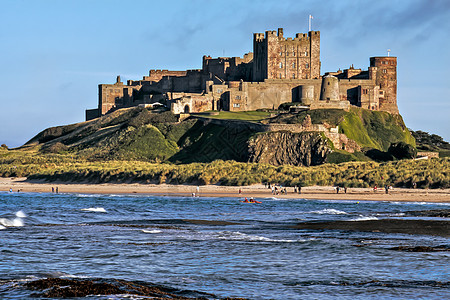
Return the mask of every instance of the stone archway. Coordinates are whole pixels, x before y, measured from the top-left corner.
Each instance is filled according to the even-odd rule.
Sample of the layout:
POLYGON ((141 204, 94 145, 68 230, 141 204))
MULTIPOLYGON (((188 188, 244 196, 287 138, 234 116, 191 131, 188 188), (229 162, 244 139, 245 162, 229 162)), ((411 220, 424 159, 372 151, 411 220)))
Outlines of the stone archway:
POLYGON ((184 109, 184 113, 189 114, 190 113, 190 109, 189 105, 185 105, 184 109))

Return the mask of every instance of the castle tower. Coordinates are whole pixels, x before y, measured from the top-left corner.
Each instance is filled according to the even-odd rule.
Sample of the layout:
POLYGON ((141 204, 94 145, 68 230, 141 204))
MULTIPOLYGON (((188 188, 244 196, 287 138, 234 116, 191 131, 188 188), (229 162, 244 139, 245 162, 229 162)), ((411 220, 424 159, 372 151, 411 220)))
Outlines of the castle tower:
POLYGON ((322 84, 320 98, 321 101, 339 101, 339 82, 338 78, 330 74, 328 74, 322 78, 322 84))
POLYGON ((385 56, 381 57, 370 57, 370 67, 376 67, 375 83, 379 88, 379 110, 388 112, 394 114, 399 114, 397 103, 397 57, 385 56))
POLYGON ((312 79, 320 77, 320 31, 311 31, 307 34, 297 33, 295 38, 284 38, 283 33, 283 29, 279 27, 278 32, 274 31, 266 31, 265 35, 261 33, 255 33, 253 41, 253 81, 263 81, 266 79, 312 79))
POLYGON ((303 85, 305 86, 301 86, 301 93, 300 102, 304 105, 311 105, 314 100, 314 86, 312 85, 303 85))

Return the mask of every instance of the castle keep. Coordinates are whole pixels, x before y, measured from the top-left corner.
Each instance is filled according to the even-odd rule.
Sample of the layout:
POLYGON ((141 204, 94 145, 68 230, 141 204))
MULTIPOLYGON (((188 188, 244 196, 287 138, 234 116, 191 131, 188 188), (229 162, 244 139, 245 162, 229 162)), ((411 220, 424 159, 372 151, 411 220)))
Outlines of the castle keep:
POLYGON ((370 58, 369 70, 356 69, 352 66, 348 69, 325 73, 324 76, 320 75, 321 64, 320 57, 320 32, 297 33, 295 38, 285 38, 281 29, 253 34, 253 51, 241 57, 224 57, 214 58, 203 56, 202 69, 182 71, 150 70, 148 76, 144 76, 142 80, 128 80, 126 84, 122 83, 119 75, 115 84, 99 84, 98 108, 86 110, 86 119, 89 120, 103 115, 115 109, 141 105, 166 104, 175 114, 207 111, 211 110, 244 111, 277 108, 281 103, 294 102, 312 109, 325 108, 347 109, 352 105, 372 110, 384 111, 398 115, 397 98, 397 58, 388 56, 370 58))

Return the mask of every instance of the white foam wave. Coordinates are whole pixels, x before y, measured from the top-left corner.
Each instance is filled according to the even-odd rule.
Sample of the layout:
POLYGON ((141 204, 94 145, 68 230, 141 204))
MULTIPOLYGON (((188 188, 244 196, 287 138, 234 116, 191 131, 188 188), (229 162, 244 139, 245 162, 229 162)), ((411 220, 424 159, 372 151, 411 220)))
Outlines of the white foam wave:
POLYGON ((28 216, 21 210, 17 212, 16 213, 16 217, 21 218, 25 218, 28 216))
POLYGON ((6 229, 6 227, 2 225, 0 225, 0 230, 6 229))
POLYGON ((142 232, 145 233, 154 234, 163 232, 160 230, 147 230, 143 229, 142 232))
POLYGON ((355 219, 351 219, 350 221, 363 221, 374 220, 378 220, 378 218, 373 216, 361 216, 363 215, 359 216, 359 217, 355 219))
POLYGON ((95 194, 76 194, 75 196, 82 198, 86 198, 99 197, 99 195, 95 194))
POLYGON ((316 211, 312 211, 309 213, 322 214, 330 214, 337 215, 344 214, 348 214, 347 212, 334 209, 322 209, 324 210, 316 211))
POLYGON ((104 208, 100 207, 96 207, 92 208, 85 208, 81 209, 82 211, 97 212, 102 212, 106 213, 106 210, 104 208))
POLYGON ((22 219, 20 218, 16 218, 11 220, 11 219, 4 218, 0 218, 0 225, 3 225, 1 226, 6 227, 2 229, 5 229, 7 227, 20 227, 24 226, 24 223, 22 219))
POLYGON ((302 242, 306 240, 302 240, 280 239, 273 239, 261 236, 255 235, 249 235, 244 233, 238 232, 224 232, 217 238, 224 240, 245 241, 258 242, 256 241, 269 242, 281 242, 285 243, 302 242))

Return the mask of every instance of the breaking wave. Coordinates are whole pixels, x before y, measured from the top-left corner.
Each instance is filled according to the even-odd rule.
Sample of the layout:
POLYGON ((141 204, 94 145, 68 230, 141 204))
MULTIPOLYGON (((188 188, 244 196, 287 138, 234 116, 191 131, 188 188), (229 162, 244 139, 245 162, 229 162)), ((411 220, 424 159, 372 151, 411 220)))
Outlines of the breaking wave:
POLYGON ((364 216, 360 215, 360 216, 354 219, 349 220, 352 221, 365 221, 374 220, 378 220, 378 218, 373 216, 364 216))
POLYGON ((20 227, 24 226, 24 222, 23 219, 27 217, 25 213, 24 212, 20 210, 15 213, 16 218, 12 219, 4 218, 0 218, 0 230, 6 229, 8 227, 20 227))
POLYGON ((225 232, 221 232, 218 238, 224 240, 242 241, 261 242, 277 242, 286 243, 303 242, 307 240, 302 240, 280 239, 274 239, 256 235, 250 235, 236 231, 238 232, 223 231, 225 232))
POLYGON ((106 213, 106 210, 104 208, 100 207, 97 207, 93 208, 85 208, 81 209, 82 211, 97 212, 102 212, 106 213))
POLYGON ((347 212, 339 210, 333 209, 325 209, 317 211, 312 211, 309 213, 322 214, 328 214, 337 215, 344 214, 348 214, 347 212))

